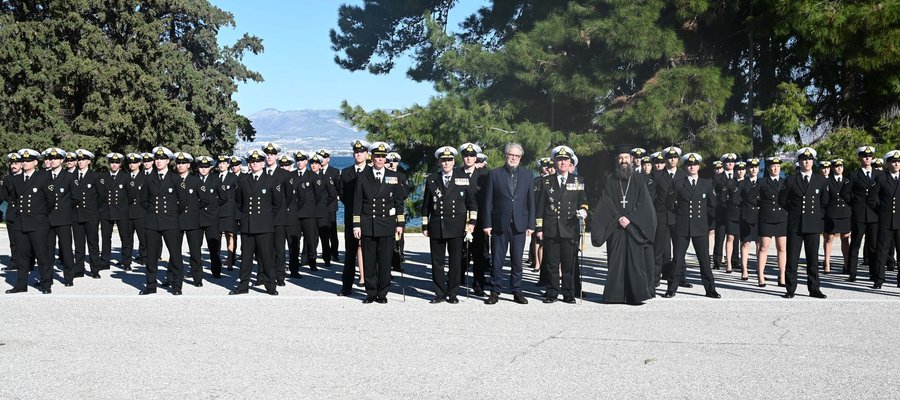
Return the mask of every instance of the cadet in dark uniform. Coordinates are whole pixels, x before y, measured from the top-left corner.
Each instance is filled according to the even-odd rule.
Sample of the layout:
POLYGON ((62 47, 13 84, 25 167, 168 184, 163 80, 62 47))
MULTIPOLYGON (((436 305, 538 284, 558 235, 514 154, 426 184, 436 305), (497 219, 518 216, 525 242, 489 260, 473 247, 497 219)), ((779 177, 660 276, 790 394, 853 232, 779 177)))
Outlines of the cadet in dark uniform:
POLYGON ((345 168, 341 171, 336 189, 344 208, 345 246, 345 252, 344 267, 342 273, 342 287, 338 295, 343 296, 351 294, 357 262, 360 264, 360 284, 366 281, 361 257, 357 257, 360 251, 359 240, 350 228, 354 226, 353 221, 353 208, 356 192, 358 175, 367 169, 366 160, 370 144, 362 140, 357 140, 351 143, 354 160, 354 165, 345 168))
MULTIPOLYGON (((539 271, 539 278, 535 286, 547 286, 550 278, 549 273, 550 267, 544 254, 544 240, 537 237, 537 235, 531 235, 529 254, 529 260, 532 264, 533 270, 539 271)), ((536 197, 541 188, 542 179, 556 172, 549 157, 538 159, 537 164, 538 170, 540 171, 538 176, 534 178, 532 185, 536 197)))
MULTIPOLYGON (((645 178, 650 178, 654 170, 653 163, 650 156, 645 156, 641 158, 641 173, 645 178)), ((653 183, 650 181, 648 181, 648 188, 652 187, 653 183)), ((652 194, 655 192, 651 189, 650 193, 652 194)))
POLYGON ((458 303, 457 295, 460 285, 464 239, 471 239, 477 217, 477 204, 475 196, 475 185, 462 170, 454 169, 454 160, 459 151, 450 146, 445 146, 435 151, 435 156, 440 162, 440 171, 429 175, 425 182, 422 209, 423 234, 429 238, 432 272, 432 280, 435 287, 435 296, 431 301, 432 305, 446 301, 452 304, 458 303), (444 264, 449 254, 448 272, 444 273, 444 264))
MULTIPOLYGON (((487 287, 486 274, 491 270, 490 266, 489 245, 483 229, 483 219, 480 214, 476 221, 475 229, 472 234, 473 238, 470 243, 464 243, 464 246, 468 246, 468 251, 464 252, 461 269, 462 277, 461 282, 465 283, 465 272, 471 262, 473 266, 473 281, 471 286, 475 296, 486 296, 485 289, 487 287)), ((463 163, 459 168, 469 180, 470 185, 474 185, 477 207, 482 209, 485 193, 483 189, 487 186, 488 170, 482 167, 478 167, 478 155, 482 150, 476 143, 466 142, 458 148, 463 163)))
POLYGON ((779 157, 769 157, 765 159, 766 167, 766 174, 759 186, 759 205, 758 234, 760 238, 757 259, 759 272, 758 270, 759 287, 764 287, 766 283, 764 273, 770 246, 774 238, 777 254, 777 262, 779 273, 778 286, 784 287, 787 257, 786 246, 787 224, 787 213, 778 201, 779 195, 785 182, 780 176, 781 161, 779 157))
POLYGON ((124 235, 127 242, 123 242, 123 247, 122 268, 127 271, 131 270, 133 248, 134 246, 134 237, 136 233, 139 244, 139 254, 138 263, 143 264, 146 251, 145 222, 146 212, 140 202, 140 191, 146 176, 140 169, 142 160, 142 155, 135 153, 129 153, 126 157, 128 171, 126 174, 126 190, 128 194, 128 199, 127 216, 129 221, 127 226, 127 230, 124 235), (126 247, 129 251, 125 251, 126 247))
POLYGON ((129 220, 128 211, 129 201, 127 187, 128 178, 126 173, 121 171, 121 165, 125 160, 125 156, 119 153, 110 153, 106 156, 110 169, 110 173, 98 173, 101 198, 100 205, 101 253, 101 262, 103 269, 109 269, 112 261, 112 235, 113 225, 117 227, 121 245, 121 254, 119 264, 124 265, 126 255, 131 253, 132 240, 128 240, 127 235, 130 230, 128 226, 129 220))
POLYGON ((10 264, 2 268, 3 271, 11 271, 18 270, 19 258, 17 251, 15 231, 21 230, 19 226, 16 222, 16 203, 13 197, 13 191, 12 186, 14 178, 21 173, 22 160, 17 152, 12 152, 7 155, 10 165, 10 173, 1 181, 0 188, 0 203, 6 201, 8 206, 5 217, 7 225, 7 233, 10 245, 10 264))
POLYGON ((38 170, 37 166, 41 154, 31 149, 21 149, 18 153, 22 163, 22 173, 11 178, 11 199, 17 204, 17 213, 16 220, 19 227, 13 232, 16 236, 17 250, 20 254, 15 286, 5 293, 18 293, 27 291, 29 271, 36 260, 40 280, 38 286, 43 294, 51 294, 52 279, 53 253, 48 251, 49 247, 48 241, 50 228, 49 215, 50 207, 53 203, 53 194, 51 188, 50 176, 48 172, 38 170))
MULTIPOLYGON (((403 200, 405 205, 406 195, 411 189, 411 185, 407 175, 399 170, 399 163, 401 160, 399 153, 394 152, 390 152, 387 157, 386 164, 386 168, 397 173, 403 189, 404 196, 403 200)), ((394 252, 392 256, 391 267, 393 271, 403 272, 402 263, 405 259, 404 248, 405 250, 405 232, 395 241, 394 252)), ((461 271, 460 276, 462 277, 463 273, 461 271)))
POLYGON ((65 286, 72 286, 75 275, 72 230, 73 217, 74 213, 72 195, 74 187, 74 175, 64 170, 62 163, 65 157, 65 152, 58 148, 48 148, 44 153, 44 158, 50 162, 50 189, 52 193, 48 216, 50 224, 49 237, 49 250, 51 254, 56 254, 54 250, 58 244, 62 262, 63 282, 65 286))
POLYGON ((843 266, 847 265, 846 261, 850 246, 850 227, 851 209, 849 205, 852 199, 849 182, 843 177, 844 165, 844 159, 831 160, 831 173, 827 180, 831 198, 828 206, 825 211, 825 231, 823 235, 824 243, 824 273, 828 275, 831 271, 832 240, 836 236, 840 237, 843 266))
MULTIPOLYGON (((723 259, 723 251, 728 233, 729 219, 728 207, 731 198, 736 191, 737 183, 734 167, 737 161, 737 156, 733 153, 726 153, 721 158, 724 168, 724 172, 713 176, 713 184, 717 200, 717 207, 715 217, 715 235, 713 255, 713 267, 720 270, 723 259)), ((729 246, 726 252, 725 258, 727 272, 732 273, 731 258, 733 248, 729 246)))
POLYGON ((76 187, 73 196, 76 205, 75 220, 73 225, 75 268, 76 277, 84 276, 85 248, 86 244, 90 257, 90 276, 96 279, 100 278, 99 272, 104 266, 101 261, 99 242, 99 218, 100 202, 104 195, 101 191, 99 180, 99 174, 89 169, 94 156, 90 151, 79 149, 76 153, 78 160, 78 168, 75 173, 77 175, 75 183, 76 187))
POLYGON ((544 303, 554 303, 560 291, 560 266, 562 271, 562 289, 563 301, 567 303, 575 303, 575 259, 577 255, 580 232, 579 227, 579 219, 584 220, 587 216, 588 207, 584 182, 573 174, 568 173, 574 152, 567 146, 559 146, 553 149, 551 156, 555 163, 556 174, 541 178, 540 190, 536 194, 536 235, 544 241, 545 255, 547 260, 549 279, 548 289, 545 295, 544 303))
POLYGON ((636 172, 641 173, 642 169, 642 161, 643 157, 647 156, 647 150, 641 147, 631 148, 632 161, 633 163, 633 170, 636 172))
POLYGON ((786 283, 787 287, 786 298, 793 298, 797 287, 797 278, 801 246, 805 247, 808 291, 811 297, 826 298, 820 289, 818 271, 818 260, 819 238, 824 229, 824 209, 828 206, 830 197, 826 180, 821 175, 813 173, 812 167, 816 157, 815 149, 804 147, 798 151, 799 172, 785 179, 784 186, 779 196, 779 202, 787 212, 787 260, 786 283))
POLYGON ((299 267, 304 264, 309 265, 311 271, 317 270, 315 255, 317 245, 317 232, 315 228, 315 216, 313 212, 315 203, 314 194, 309 183, 310 172, 307 167, 309 162, 307 154, 301 150, 294 153, 296 170, 291 173, 293 186, 294 198, 288 209, 288 217, 292 223, 289 228, 288 235, 288 246, 289 254, 288 263, 291 278, 300 279, 299 267), (311 224, 303 219, 312 219, 311 224), (304 230, 304 222, 307 222, 307 226, 304 230), (311 257, 312 263, 308 263, 311 257))
MULTIPOLYGON (((329 254, 325 254, 325 246, 323 241, 323 259, 326 267, 330 267, 331 261, 339 262, 339 243, 337 233, 336 213, 338 208, 337 199, 328 204, 329 221, 328 248, 330 252, 330 260, 328 259, 329 254)), ((321 149, 316 153, 322 158, 322 175, 327 178, 328 182, 332 187, 337 188, 338 182, 340 178, 340 170, 330 166, 330 154, 326 149, 321 149)))
POLYGON ((292 187, 290 181, 291 177, 289 172, 279 167, 278 158, 281 146, 274 143, 267 143, 260 148, 266 154, 266 162, 265 173, 272 177, 274 196, 282 197, 281 202, 284 206, 277 209, 277 214, 273 216, 274 220, 273 247, 274 256, 273 265, 275 275, 271 279, 279 286, 285 286, 286 269, 285 254, 287 243, 287 231, 290 223, 287 217, 287 205, 293 200, 291 191, 292 187))
POLYGON ((875 170, 872 164, 875 152, 875 148, 871 146, 861 146, 857 151, 861 168, 850 175, 851 209, 851 239, 848 258, 844 273, 849 274, 847 281, 852 282, 856 280, 858 264, 858 255, 863 242, 863 236, 865 236, 864 257, 870 264, 870 273, 874 273, 874 264, 878 227, 878 217, 874 204, 870 204, 868 200, 878 178, 884 172, 875 170))
MULTIPOLYGON (((200 227, 200 210, 207 205, 206 198, 201 197, 201 183, 198 177, 191 174, 191 166, 194 160, 193 156, 184 152, 177 152, 174 157, 176 168, 178 186, 176 190, 180 192, 179 217, 180 239, 183 243, 186 237, 189 253, 189 264, 191 268, 192 284, 197 287, 202 287, 202 249, 203 233, 200 227)), ((161 286, 166 287, 166 283, 172 282, 175 278, 171 267, 167 271, 167 282, 161 286)), ((182 282, 185 274, 183 273, 181 278, 182 282)))
MULTIPOLYGON (((233 243, 229 245, 228 270, 232 270, 237 258, 241 216, 237 203, 236 190, 242 175, 242 169, 243 160, 241 157, 231 156, 229 165, 230 167, 229 175, 232 177, 233 189, 229 196, 233 200, 234 204, 233 215, 233 243)), ((225 178, 226 186, 226 190, 228 190, 228 177, 225 178)))
MULTIPOLYGON (((740 255, 741 267, 741 280, 748 281, 749 277, 748 267, 750 246, 751 243, 755 243, 757 252, 759 248, 758 242, 759 240, 758 225, 759 217, 759 184, 758 180, 760 161, 758 158, 752 158, 746 161, 746 174, 743 180, 738 185, 738 194, 735 200, 739 205, 740 230, 739 234, 741 257, 740 255)), ((764 268, 757 267, 758 280, 764 279, 764 268)))
POLYGON ((398 174, 384 167, 389 147, 385 142, 375 142, 369 149, 374 163, 370 170, 364 170, 358 177, 353 206, 353 229, 354 237, 361 239, 366 277, 366 290, 367 296, 363 303, 387 303, 386 296, 390 285, 391 271, 390 266, 395 238, 402 234, 405 223, 403 198, 404 194, 398 174))
MULTIPOLYGON (((664 273, 674 268, 674 260, 672 254, 675 232, 676 215, 674 210, 669 207, 669 195, 673 193, 672 188, 675 182, 683 179, 686 173, 678 168, 679 158, 682 153, 681 149, 673 145, 662 150, 661 154, 665 159, 665 168, 654 172, 652 181, 655 187, 655 193, 651 192, 651 198, 653 199, 657 222, 654 243, 655 268, 654 273, 654 284, 658 285, 664 273)), ((693 287, 686 280, 686 271, 682 270, 679 275, 682 280, 679 284, 683 287, 693 287)), ((686 268, 683 263, 681 268, 686 268)))
POLYGON ((140 192, 141 203, 147 214, 146 218, 145 235, 147 240, 146 287, 139 294, 144 295, 156 293, 158 264, 162 251, 162 244, 164 239, 169 256, 167 275, 171 280, 167 282, 171 287, 171 294, 180 296, 183 279, 182 242, 179 220, 180 207, 184 207, 185 199, 181 199, 182 193, 180 186, 181 180, 176 174, 169 170, 169 164, 174 155, 169 149, 160 146, 153 149, 155 171, 147 177, 140 192))
POLYGON ((674 270, 668 277, 668 289, 662 297, 667 298, 674 297, 685 269, 685 258, 688 246, 692 244, 698 260, 701 274, 701 278, 705 291, 705 296, 712 298, 721 298, 715 287, 715 280, 710 267, 708 249, 710 219, 715 214, 717 200, 712 183, 708 179, 700 178, 698 174, 702 157, 695 153, 687 153, 681 159, 686 171, 686 176, 674 182, 668 196, 668 206, 676 214, 676 220, 673 239, 674 243, 674 270))
POLYGON ((229 295, 247 294, 249 287, 254 258, 258 261, 260 273, 257 278, 264 286, 269 295, 278 295, 274 278, 274 245, 273 240, 274 230, 274 218, 283 204, 284 196, 276 193, 275 187, 280 187, 276 177, 264 173, 264 164, 266 157, 260 150, 254 150, 246 157, 250 168, 250 173, 244 174, 239 179, 236 194, 236 201, 241 217, 241 242, 242 246, 241 255, 240 281, 235 289, 229 292, 229 295))
MULTIPOLYGON (((876 183, 876 187, 870 201, 876 203, 879 220, 878 243, 875 261, 875 272, 873 289, 880 289, 885 280, 885 271, 889 255, 896 251, 900 251, 900 213, 898 209, 900 205, 900 150, 892 150, 883 156, 888 169, 885 173, 880 175, 876 183)), ((898 287, 900 287, 900 279, 898 279, 898 287)))
POLYGON ((77 168, 77 156, 75 152, 67 152, 65 158, 64 163, 64 167, 67 172, 74 174, 77 168))
MULTIPOLYGON (((205 237, 209 253, 211 270, 213 278, 220 278, 222 269, 221 248, 221 230, 219 226, 220 216, 220 208, 227 203, 227 192, 218 175, 212 173, 214 160, 208 156, 201 156, 196 158, 196 164, 199 173, 197 177, 200 182, 200 207, 199 227, 203 237, 205 237)), ((194 275, 194 285, 202 281, 202 267, 199 272, 194 275)))
MULTIPOLYGON (((310 172, 307 177, 309 185, 307 189, 313 196, 308 195, 303 199, 304 215, 312 215, 303 218, 308 230, 315 228, 314 234, 323 246, 323 255, 330 253, 329 243, 331 231, 330 214, 330 205, 337 197, 336 191, 328 178, 323 175, 322 168, 323 158, 318 154, 314 154, 309 161, 310 172)), ((315 257, 316 239, 307 243, 315 246, 307 253, 308 264, 313 272, 317 270, 315 257)), ((322 256, 326 267, 330 267, 330 259, 326 256, 322 256)))
MULTIPOLYGON (((214 174, 218 179, 220 188, 224 190, 225 202, 218 207, 219 217, 218 225, 220 232, 225 238, 225 246, 227 251, 226 260, 227 268, 229 271, 233 269, 235 244, 235 212, 234 193, 236 189, 236 175, 229 173, 230 156, 220 154, 217 158, 217 170, 214 174)), ((219 240, 220 250, 223 241, 219 240)))

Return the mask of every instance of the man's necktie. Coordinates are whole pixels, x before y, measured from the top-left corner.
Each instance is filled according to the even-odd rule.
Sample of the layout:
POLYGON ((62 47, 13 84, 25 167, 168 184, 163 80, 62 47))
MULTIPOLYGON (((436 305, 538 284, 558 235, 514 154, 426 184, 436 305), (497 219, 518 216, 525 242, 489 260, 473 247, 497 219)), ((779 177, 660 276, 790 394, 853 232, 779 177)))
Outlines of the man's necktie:
POLYGON ((691 186, 694 187, 696 186, 696 181, 695 179, 691 179, 691 186))
POLYGON ((381 172, 376 172, 375 177, 376 175, 376 181, 377 179, 378 183, 382 183, 381 174, 381 172))
POLYGON ((449 187, 450 177, 446 175, 444 175, 443 178, 445 188, 447 188, 449 187))
POLYGON ((805 183, 808 185, 809 183, 810 177, 809 175, 805 175, 804 178, 805 183))
POLYGON ((563 188, 565 185, 566 178, 562 176, 560 176, 559 179, 559 184, 560 188, 563 188))

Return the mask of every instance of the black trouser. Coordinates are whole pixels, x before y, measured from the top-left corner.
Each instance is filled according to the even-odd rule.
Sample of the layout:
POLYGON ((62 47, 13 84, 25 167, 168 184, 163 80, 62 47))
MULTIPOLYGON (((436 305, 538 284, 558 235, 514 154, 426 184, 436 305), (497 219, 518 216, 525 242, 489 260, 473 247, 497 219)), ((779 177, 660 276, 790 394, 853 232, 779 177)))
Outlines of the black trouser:
POLYGON ((856 277, 858 271, 859 257, 858 255, 863 243, 863 235, 865 235, 864 258, 868 261, 870 272, 874 278, 876 255, 878 228, 879 223, 875 222, 868 223, 851 221, 851 237, 848 261, 845 273, 852 277, 856 277))
POLYGON ((575 258, 577 254, 577 246, 576 239, 570 238, 549 237, 544 236, 543 240, 544 244, 544 257, 549 260, 548 276, 549 275, 548 289, 546 293, 546 297, 551 298, 556 298, 560 291, 560 265, 562 270, 562 293, 565 298, 574 298, 575 282, 574 274, 575 270, 575 258))
MULTIPOLYGON (((395 243, 392 257, 391 266, 393 270, 398 271, 402 271, 401 264, 404 260, 405 238, 405 231, 395 243)), ((463 273, 459 272, 457 273, 462 277, 463 273)), ((460 246, 460 251, 462 249, 460 246)))
POLYGON ((146 289, 155 289, 157 285, 157 273, 159 261, 162 253, 163 240, 169 253, 169 258, 167 266, 167 272, 168 282, 172 289, 181 289, 183 281, 182 243, 181 232, 179 229, 160 230, 150 229, 145 229, 145 235, 147 242, 147 252, 146 273, 146 289))
MULTIPOLYGON (((900 250, 900 230, 892 229, 888 227, 889 222, 887 222, 879 229, 878 236, 877 257, 874 263, 876 266, 875 274, 873 277, 875 284, 882 284, 885 280, 885 272, 889 257, 896 250, 900 250)), ((898 286, 900 286, 900 278, 898 278, 898 286)))
MULTIPOLYGON (((331 260, 337 261, 339 257, 339 242, 337 232, 336 211, 332 211, 328 213, 330 217, 329 224, 330 224, 329 229, 330 234, 329 237, 329 248, 331 252, 331 260)), ((350 228, 345 224, 345 230, 350 228)), ((326 265, 330 265, 329 261, 326 265)), ((349 225, 351 227, 353 225, 349 225)))
POLYGON ((247 233, 242 233, 240 279, 238 286, 238 291, 247 291, 249 287, 254 258, 260 263, 259 268, 258 280, 263 283, 267 291, 275 290, 275 285, 272 279, 274 275, 273 232, 251 234, 247 233))
POLYGON ((72 225, 62 225, 53 227, 49 230, 48 239, 49 239, 48 246, 50 249, 50 254, 54 254, 55 245, 58 244, 63 266, 63 279, 64 283, 73 283, 75 273, 74 262, 72 230, 72 225))
POLYGON ((459 270, 461 269, 463 237, 455 238, 430 238, 430 245, 432 272, 432 280, 434 284, 436 297, 439 298, 447 297, 456 298, 460 285, 460 275, 459 270), (447 258, 447 253, 449 253, 449 261, 447 273, 445 274, 444 267, 444 263, 447 258))
POLYGON ((363 261, 365 276, 365 285, 367 296, 375 296, 386 297, 390 285, 391 271, 391 259, 395 240, 393 235, 389 236, 376 237, 368 236, 362 236, 361 244, 363 251, 363 261))
POLYGON ((298 273, 301 262, 300 257, 302 245, 302 229, 299 219, 287 227, 287 237, 288 257, 287 261, 291 275, 298 273))
POLYGON ((273 259, 274 279, 278 282, 284 281, 286 276, 286 268, 285 255, 287 240, 287 235, 288 225, 274 225, 273 241, 274 257, 273 259))
POLYGON ((17 265, 17 274, 15 288, 27 290, 29 270, 36 259, 37 264, 37 269, 40 278, 39 285, 42 290, 47 290, 51 288, 52 284, 52 269, 54 257, 52 252, 47 252, 49 235, 48 229, 28 232, 16 231, 13 234, 17 236, 17 251, 20 251, 19 265, 17 265))
POLYGON ((130 231, 129 226, 130 220, 127 219, 113 220, 100 219, 101 241, 101 264, 102 268, 107 269, 111 266, 112 256, 112 232, 114 224, 118 229, 121 246, 121 251, 120 264, 125 265, 124 261, 125 257, 131 258, 131 247, 134 243, 127 243, 134 241, 127 238, 130 231))
POLYGON ((200 230, 205 238, 210 258, 211 270, 214 277, 221 277, 222 265, 221 250, 222 236, 217 222, 212 225, 206 226, 201 226, 200 230))
POLYGON ((727 234, 727 216, 718 217, 719 213, 717 210, 715 220, 714 233, 713 266, 717 269, 721 268, 721 264, 723 257, 723 248, 727 234))
POLYGON ((708 232, 698 236, 693 236, 675 235, 674 239, 674 264, 669 273, 667 279, 668 291, 676 292, 678 287, 679 282, 685 281, 686 263, 685 259, 688 246, 692 243, 699 265, 701 276, 701 280, 706 293, 715 292, 715 280, 711 270, 708 251, 709 244, 708 232))
POLYGON ((807 280, 807 285, 809 293, 816 293, 820 291, 820 285, 818 271, 818 252, 821 233, 802 233, 789 231, 787 235, 787 255, 786 272, 785 276, 787 293, 791 294, 795 293, 798 282, 798 277, 799 259, 801 250, 801 246, 805 249, 807 280))
MULTIPOLYGON (((291 269, 292 273, 299 271, 300 263, 305 260, 306 264, 311 268, 317 267, 316 254, 316 250, 318 246, 319 236, 317 221, 315 217, 309 218, 301 218, 297 229, 301 232, 298 235, 302 236, 302 245, 298 242, 297 247, 300 253, 297 265, 291 269)), ((355 259, 355 251, 354 253, 354 261, 355 259)))
MULTIPOLYGON (((189 263, 191 275, 194 283, 202 282, 202 253, 203 231, 199 228, 195 229, 185 230, 181 231, 181 241, 185 237, 187 238, 187 242, 189 254, 189 263)), ((167 278, 171 281, 172 274, 167 271, 167 278)))
MULTIPOLYGON (((672 232, 673 227, 664 223, 657 224, 654 240, 654 280, 655 284, 659 284, 662 275, 662 271, 671 268, 672 256, 671 244, 673 239, 672 232)), ((657 220, 660 222, 662 217, 657 213, 657 220)))
POLYGON ((349 217, 349 213, 344 212, 346 216, 344 225, 345 229, 344 235, 345 239, 345 248, 344 267, 342 273, 342 291, 348 291, 352 289, 354 279, 356 274, 357 252, 360 245, 360 241, 354 237, 352 227, 352 218, 349 217))
POLYGON ((476 227, 473 233, 473 240, 468 244, 463 244, 468 247, 467 258, 463 258, 461 269, 461 282, 465 282, 465 274, 471 260, 473 266, 473 279, 472 288, 479 288, 484 289, 486 286, 486 274, 490 269, 489 260, 490 256, 487 250, 487 245, 486 236, 482 230, 476 227))
POLYGON ((73 225, 75 268, 76 275, 85 273, 84 267, 85 257, 85 244, 87 244, 88 253, 90 257, 90 267, 91 273, 99 272, 102 266, 100 254, 99 241, 98 221, 92 221, 88 222, 78 222, 73 225))
POLYGON ((330 223, 318 217, 317 222, 317 231, 322 247, 322 258, 326 267, 330 266, 333 255, 337 252, 337 249, 332 249, 332 245, 330 237, 332 233, 330 223))
POLYGON ((134 243, 134 235, 137 234, 139 245, 139 251, 137 261, 138 264, 143 265, 146 263, 146 255, 147 251, 146 247, 145 226, 145 218, 136 218, 134 219, 130 219, 127 227, 128 231, 126 238, 129 242, 127 245, 123 242, 123 258, 122 262, 124 267, 129 267, 131 266, 134 243), (130 251, 125 252, 126 246, 130 251))

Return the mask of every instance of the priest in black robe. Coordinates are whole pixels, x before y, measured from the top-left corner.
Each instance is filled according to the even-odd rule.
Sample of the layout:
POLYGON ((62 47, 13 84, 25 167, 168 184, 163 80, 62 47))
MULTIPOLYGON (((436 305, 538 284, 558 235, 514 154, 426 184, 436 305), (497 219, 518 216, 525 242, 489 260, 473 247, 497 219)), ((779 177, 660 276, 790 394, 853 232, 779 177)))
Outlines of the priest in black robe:
POLYGON ((608 273, 603 295, 606 302, 613 303, 640 304, 645 300, 655 297, 654 266, 654 251, 653 242, 657 221, 651 198, 644 177, 631 169, 632 157, 629 146, 618 146, 616 149, 617 159, 616 169, 607 174, 591 225, 593 246, 599 247, 606 243, 607 249, 608 273))

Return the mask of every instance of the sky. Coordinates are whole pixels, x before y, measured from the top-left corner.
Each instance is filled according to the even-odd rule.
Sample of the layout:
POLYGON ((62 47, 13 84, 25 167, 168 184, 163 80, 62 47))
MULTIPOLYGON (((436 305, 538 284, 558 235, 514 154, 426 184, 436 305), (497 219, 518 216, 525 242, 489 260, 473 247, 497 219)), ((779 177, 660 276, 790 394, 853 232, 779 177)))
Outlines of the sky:
MULTIPOLYGON (((404 108, 417 104, 424 105, 436 93, 431 82, 417 83, 405 76, 410 63, 408 57, 398 61, 393 71, 386 75, 374 75, 366 71, 351 72, 340 68, 334 61, 335 52, 331 48, 328 31, 337 26, 337 10, 341 3, 361 4, 363 1, 319 0, 277 1, 272 0, 211 0, 212 4, 233 14, 236 24, 236 28, 226 27, 219 32, 219 45, 231 45, 246 32, 261 38, 265 51, 259 55, 245 54, 243 61, 249 68, 262 74, 265 82, 240 84, 238 91, 233 97, 239 104, 241 114, 248 116, 266 108, 274 108, 282 111, 308 109, 338 109, 343 99, 353 106, 359 105, 367 110, 404 108)), ((487 2, 483 0, 462 0, 450 13, 451 29, 487 2)))

